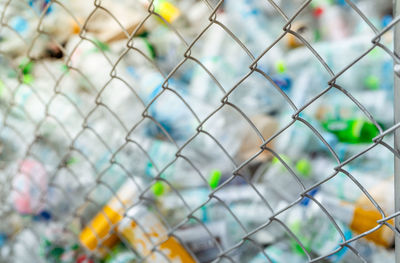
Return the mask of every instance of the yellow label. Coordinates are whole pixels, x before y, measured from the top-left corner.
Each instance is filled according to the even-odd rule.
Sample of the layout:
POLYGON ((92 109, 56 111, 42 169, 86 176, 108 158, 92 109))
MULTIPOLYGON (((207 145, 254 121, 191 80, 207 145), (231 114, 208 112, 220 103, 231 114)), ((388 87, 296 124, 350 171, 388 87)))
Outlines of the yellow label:
POLYGON ((121 214, 113 210, 113 209, 106 205, 101 212, 98 213, 92 220, 82 231, 79 238, 81 243, 90 250, 94 250, 101 246, 112 247, 118 240, 118 236, 114 233, 116 229, 112 233, 113 228, 122 218, 121 214), (101 242, 101 244, 98 243, 101 242))
MULTIPOLYGON (((371 210, 360 207, 356 207, 354 211, 354 215, 350 228, 354 231, 360 234, 370 230, 378 225, 377 221, 383 218, 377 209, 371 210)), ((392 245, 394 238, 394 234, 392 230, 385 226, 382 227, 371 233, 364 237, 365 238, 379 245, 387 247, 392 245)), ((393 225, 393 218, 387 222, 393 225)))
POLYGON ((168 251, 171 259, 180 259, 182 263, 183 262, 188 263, 195 262, 192 257, 186 250, 179 242, 175 237, 169 237, 166 241, 161 244, 160 247, 161 251, 168 251))
POLYGON ((159 243, 159 242, 167 237, 167 232, 165 228, 157 218, 149 213, 139 217, 141 222, 143 219, 144 226, 138 227, 135 221, 129 219, 131 224, 123 224, 119 229, 119 231, 127 242, 143 257, 148 257, 148 262, 165 262, 163 255, 171 262, 176 263, 195 263, 195 261, 192 257, 175 237, 168 237, 167 240, 160 244, 156 253, 152 252, 153 244, 159 243), (142 230, 143 227, 145 231, 142 230))

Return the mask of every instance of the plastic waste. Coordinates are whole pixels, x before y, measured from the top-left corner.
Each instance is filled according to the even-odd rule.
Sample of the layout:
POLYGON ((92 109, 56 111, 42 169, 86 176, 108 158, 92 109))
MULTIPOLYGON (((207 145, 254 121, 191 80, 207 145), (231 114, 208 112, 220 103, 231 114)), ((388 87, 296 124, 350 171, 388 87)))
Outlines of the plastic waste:
POLYGON ((116 233, 118 225, 123 218, 128 208, 135 203, 138 197, 139 187, 132 180, 127 180, 123 186, 118 191, 115 196, 109 202, 87 225, 80 233, 79 237, 81 244, 89 250, 105 255, 106 248, 110 248, 118 242, 118 238, 116 233))
POLYGON ((143 206, 137 206, 132 208, 127 212, 127 216, 123 219, 118 227, 118 231, 128 247, 129 246, 142 256, 148 258, 148 260, 155 262, 196 262, 192 256, 175 236, 168 236, 167 230, 161 221, 157 218, 155 214, 143 206), (154 252, 153 249, 154 246, 158 247, 154 252))

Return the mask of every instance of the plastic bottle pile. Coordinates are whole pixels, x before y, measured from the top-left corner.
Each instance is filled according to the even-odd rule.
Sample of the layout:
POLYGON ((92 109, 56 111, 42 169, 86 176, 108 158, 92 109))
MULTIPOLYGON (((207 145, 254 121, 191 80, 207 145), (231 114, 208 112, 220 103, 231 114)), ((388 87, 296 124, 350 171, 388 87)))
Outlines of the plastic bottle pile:
MULTIPOLYGON (((392 21, 391 1, 356 0, 270 1, 245 0, 207 1, 184 0, 127 1, 86 1, 13 0, 0 2, 2 22, 0 29, 0 201, 0 262, 53 262, 57 263, 210 262, 309 262, 312 258, 324 262, 394 262, 394 233, 390 227, 394 219, 379 220, 394 213, 393 176, 393 153, 373 139, 393 125, 393 59, 383 48, 374 46, 371 40, 392 21), (359 14, 365 14, 372 27, 359 14)), ((383 47, 393 50, 393 32, 389 31, 379 39, 383 47)), ((384 141, 390 144, 393 139, 389 133, 384 141)))

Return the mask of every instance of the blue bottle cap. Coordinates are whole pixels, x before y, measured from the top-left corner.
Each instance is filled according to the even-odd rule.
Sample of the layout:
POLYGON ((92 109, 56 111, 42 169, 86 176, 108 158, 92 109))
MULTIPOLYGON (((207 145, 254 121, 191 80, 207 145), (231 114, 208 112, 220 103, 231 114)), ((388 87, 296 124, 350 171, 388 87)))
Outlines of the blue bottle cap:
POLYGON ((22 34, 26 32, 28 28, 28 23, 26 19, 20 16, 17 16, 11 20, 10 24, 13 29, 20 34, 22 34))
POLYGON ((392 15, 388 15, 390 14, 386 15, 382 18, 382 26, 383 28, 387 26, 391 23, 393 19, 392 15))
POLYGON ((286 75, 285 76, 281 76, 273 77, 272 79, 276 85, 280 88, 286 93, 290 91, 292 84, 291 78, 286 75))
MULTIPOLYGON (((310 202, 310 198, 306 197, 305 197, 301 200, 300 205, 303 206, 308 206, 308 205, 310 202)), ((315 194, 320 190, 317 188, 315 188, 311 190, 307 193, 309 196, 315 196, 315 194)))

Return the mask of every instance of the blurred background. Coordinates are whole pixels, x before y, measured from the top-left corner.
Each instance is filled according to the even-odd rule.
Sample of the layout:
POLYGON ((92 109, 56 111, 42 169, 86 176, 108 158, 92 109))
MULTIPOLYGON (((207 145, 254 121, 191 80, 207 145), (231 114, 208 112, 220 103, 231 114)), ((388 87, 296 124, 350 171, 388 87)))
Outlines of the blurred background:
POLYGON ((153 0, 101 0, 89 1, 67 0, 0 0, 0 262, 109 263, 162 262, 273 262, 395 262, 394 253, 394 157, 399 154, 394 147, 394 69, 399 61, 393 50, 394 25, 392 1, 354 0, 153 0))

